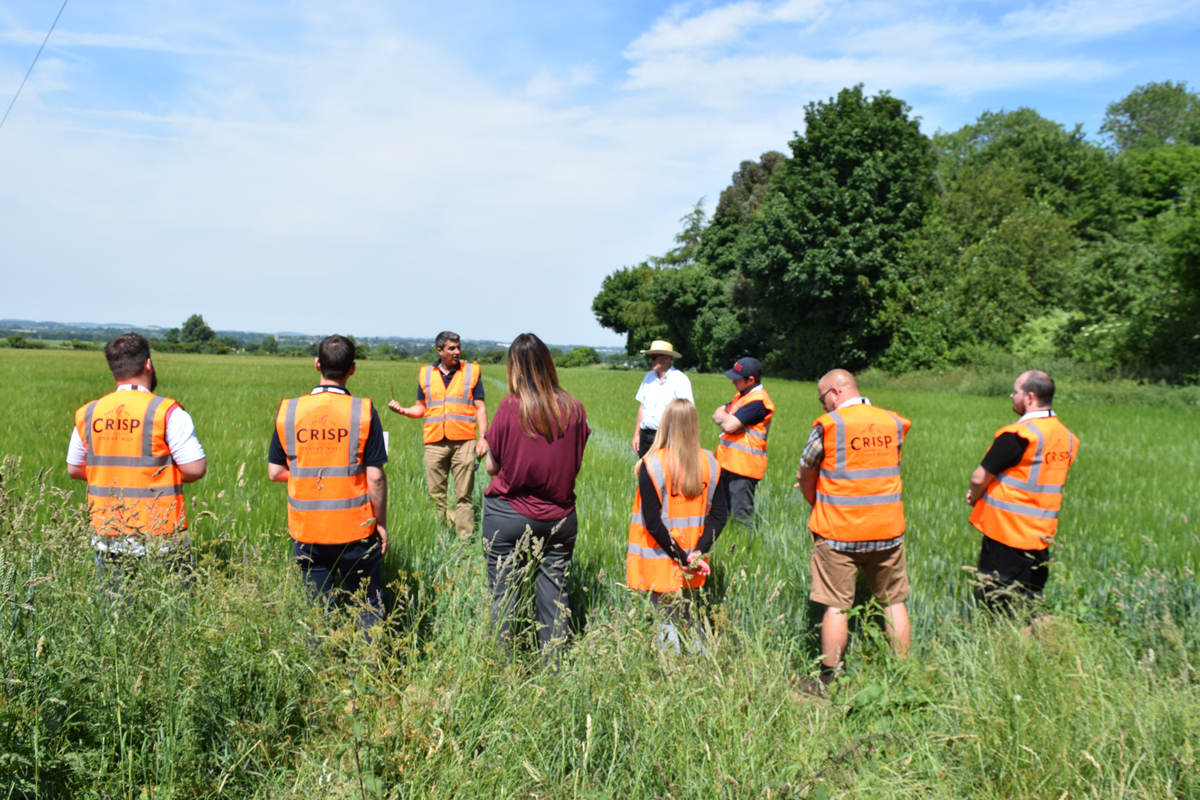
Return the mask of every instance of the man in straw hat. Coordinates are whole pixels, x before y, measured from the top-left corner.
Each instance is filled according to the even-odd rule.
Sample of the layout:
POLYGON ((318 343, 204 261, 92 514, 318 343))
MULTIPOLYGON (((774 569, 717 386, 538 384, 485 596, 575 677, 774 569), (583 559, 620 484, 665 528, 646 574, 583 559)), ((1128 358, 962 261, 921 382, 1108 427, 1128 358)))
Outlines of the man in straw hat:
POLYGON ((673 399, 683 399, 694 403, 691 385, 686 375, 672 366, 673 359, 681 357, 669 342, 655 339, 648 349, 640 351, 647 359, 652 368, 644 377, 635 398, 639 403, 637 423, 631 444, 640 459, 645 456, 654 440, 662 413, 673 399))

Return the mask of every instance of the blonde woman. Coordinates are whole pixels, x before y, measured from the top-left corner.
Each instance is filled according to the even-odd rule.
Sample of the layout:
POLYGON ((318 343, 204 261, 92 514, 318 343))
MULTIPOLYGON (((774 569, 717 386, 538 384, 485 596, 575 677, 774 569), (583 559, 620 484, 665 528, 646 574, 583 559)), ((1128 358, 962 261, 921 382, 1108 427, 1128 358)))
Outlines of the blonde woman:
MULTIPOLYGON (((647 454, 637 465, 638 491, 634 501, 627 551, 626 585, 631 589, 649 592, 652 603, 657 607, 666 595, 691 601, 694 591, 703 585, 710 570, 705 555, 715 543, 726 523, 728 511, 728 490, 725 477, 711 452, 700 447, 698 414, 692 402, 678 398, 669 403, 663 413, 656 437, 647 454)), ((667 638, 677 650, 677 636, 668 624, 667 638)))
POLYGON ((488 444, 486 470, 493 478, 485 493, 482 528, 489 584, 493 594, 491 620, 501 642, 506 642, 519 593, 517 584, 531 571, 536 597, 537 637, 544 654, 548 645, 564 640, 567 633, 568 575, 578 528, 574 487, 590 432, 583 404, 559 387, 556 366, 547 347, 535 334, 523 333, 511 343, 507 358, 507 380, 509 395, 502 400, 486 437, 488 444))

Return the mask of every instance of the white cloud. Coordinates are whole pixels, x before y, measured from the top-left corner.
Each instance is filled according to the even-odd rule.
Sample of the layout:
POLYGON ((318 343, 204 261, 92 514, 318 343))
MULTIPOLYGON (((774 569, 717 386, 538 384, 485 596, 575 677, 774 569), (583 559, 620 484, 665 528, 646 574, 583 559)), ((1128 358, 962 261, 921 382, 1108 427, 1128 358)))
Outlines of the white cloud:
MULTIPOLYGON (((610 59, 623 51, 628 69, 615 76, 602 57, 538 59, 507 84, 452 43, 415 35, 385 2, 238 4, 222 0, 136 5, 127 19, 81 7, 54 36, 0 137, 0 246, 6 269, 0 316, 54 319, 118 318, 171 325, 198 311, 217 327, 412 334, 452 328, 472 337, 506 338, 530 329, 557 343, 616 341, 592 322, 589 304, 606 273, 669 247, 680 218, 702 194, 713 204, 740 161, 784 145, 803 120, 802 105, 855 83, 967 107, 962 99, 1018 87, 1089 86, 1121 69, 1105 52, 1063 48, 1032 32, 1064 24, 1056 14, 1085 14, 1081 0, 1036 5, 991 21, 979 16, 988 5, 938 7, 921 0, 901 4, 742 0, 712 7, 674 6, 632 41, 613 44, 610 59)), ((0 72, 18 82, 32 54, 5 47, 0 72)), ((37 46, 42 35, 9 23, 3 41, 37 46)), ((1158 0, 1148 14, 1168 14, 1158 0)))
POLYGON ((1034 37, 1067 37, 1071 39, 1088 39, 1109 36, 1172 18, 1197 5, 1194 0, 1066 0, 1041 6, 1031 5, 1005 15, 1003 24, 1012 35, 1034 37))

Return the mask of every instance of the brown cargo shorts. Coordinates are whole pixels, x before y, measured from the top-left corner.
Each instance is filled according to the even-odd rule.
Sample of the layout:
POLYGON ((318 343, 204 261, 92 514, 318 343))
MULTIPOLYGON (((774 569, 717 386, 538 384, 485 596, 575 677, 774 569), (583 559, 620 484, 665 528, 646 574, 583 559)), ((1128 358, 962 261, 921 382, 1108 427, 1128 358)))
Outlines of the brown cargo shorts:
POLYGON ((820 537, 814 535, 811 569, 812 585, 810 599, 814 602, 837 609, 849 609, 853 604, 858 569, 863 570, 872 593, 883 607, 904 602, 910 593, 904 544, 886 550, 858 553, 850 553, 834 550, 820 537))

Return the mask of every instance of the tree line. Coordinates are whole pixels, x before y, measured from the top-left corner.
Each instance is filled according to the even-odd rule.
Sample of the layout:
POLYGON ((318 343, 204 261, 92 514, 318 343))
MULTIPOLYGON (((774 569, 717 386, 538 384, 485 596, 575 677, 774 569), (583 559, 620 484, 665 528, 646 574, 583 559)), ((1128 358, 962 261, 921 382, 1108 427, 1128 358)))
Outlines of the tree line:
POLYGON ((789 143, 791 153, 770 152, 740 165, 709 219, 702 200, 686 215, 672 250, 607 275, 592 305, 600 324, 626 336, 630 356, 656 337, 673 341, 685 365, 714 372, 743 355, 756 355, 774 372, 812 379, 834 365, 855 369, 873 366, 896 372, 978 363, 1006 353, 1034 362, 1066 357, 1112 374, 1194 383, 1200 362, 1200 98, 1182 82, 1147 83, 1108 107, 1099 142, 1087 138, 1079 124, 1069 129, 1029 108, 987 113, 956 132, 925 135, 907 104, 886 92, 865 97, 861 84, 805 106, 805 130, 789 143))

